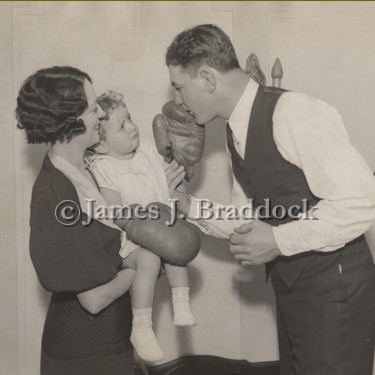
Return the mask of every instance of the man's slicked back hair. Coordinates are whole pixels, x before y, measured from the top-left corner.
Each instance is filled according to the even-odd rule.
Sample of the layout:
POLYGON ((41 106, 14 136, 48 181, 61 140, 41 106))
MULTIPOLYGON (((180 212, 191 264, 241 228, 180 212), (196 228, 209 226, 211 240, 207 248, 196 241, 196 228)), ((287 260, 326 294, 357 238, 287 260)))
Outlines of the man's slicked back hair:
POLYGON ((201 66, 209 66, 221 72, 224 72, 231 69, 240 68, 234 48, 228 36, 218 26, 211 24, 200 25, 184 30, 176 36, 167 50, 166 57, 166 66, 180 66, 184 69, 189 70, 193 75, 201 66))

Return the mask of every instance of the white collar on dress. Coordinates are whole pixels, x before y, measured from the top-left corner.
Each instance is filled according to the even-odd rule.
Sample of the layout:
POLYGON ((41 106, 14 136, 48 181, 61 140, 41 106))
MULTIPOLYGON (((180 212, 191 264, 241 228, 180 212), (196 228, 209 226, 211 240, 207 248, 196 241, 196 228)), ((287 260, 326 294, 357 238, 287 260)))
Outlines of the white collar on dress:
MULTIPOLYGON (((81 210, 88 215, 87 208, 88 204, 87 200, 94 200, 94 207, 96 208, 99 206, 108 207, 108 204, 100 193, 96 185, 83 174, 73 165, 65 159, 58 155, 50 151, 49 150, 48 155, 53 165, 65 175, 72 183, 76 189, 79 200, 81 210)), ((104 218, 100 220, 102 223, 118 230, 122 230, 118 226, 113 223, 112 219, 106 219, 104 218)), ((90 162, 85 158, 85 163, 89 168, 90 162)))

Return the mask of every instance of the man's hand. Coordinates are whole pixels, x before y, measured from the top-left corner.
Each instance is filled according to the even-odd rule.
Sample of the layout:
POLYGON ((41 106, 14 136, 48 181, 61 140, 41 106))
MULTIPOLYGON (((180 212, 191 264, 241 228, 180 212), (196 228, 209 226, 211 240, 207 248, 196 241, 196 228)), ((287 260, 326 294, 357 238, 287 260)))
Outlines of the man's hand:
POLYGON ((256 265, 268 262, 274 259, 282 254, 278 248, 276 241, 274 237, 271 225, 257 220, 251 222, 234 229, 235 233, 230 234, 230 250, 234 255, 235 258, 240 261, 242 265, 256 265))

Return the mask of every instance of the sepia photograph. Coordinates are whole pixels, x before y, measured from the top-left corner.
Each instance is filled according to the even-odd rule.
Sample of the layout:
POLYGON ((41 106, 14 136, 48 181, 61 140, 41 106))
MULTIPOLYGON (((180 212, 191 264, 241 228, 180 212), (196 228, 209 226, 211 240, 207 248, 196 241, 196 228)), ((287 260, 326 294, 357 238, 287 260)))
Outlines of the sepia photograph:
POLYGON ((375 1, 0 1, 0 79, 1 161, 0 300, 0 375, 375 375, 375 21, 375 1))

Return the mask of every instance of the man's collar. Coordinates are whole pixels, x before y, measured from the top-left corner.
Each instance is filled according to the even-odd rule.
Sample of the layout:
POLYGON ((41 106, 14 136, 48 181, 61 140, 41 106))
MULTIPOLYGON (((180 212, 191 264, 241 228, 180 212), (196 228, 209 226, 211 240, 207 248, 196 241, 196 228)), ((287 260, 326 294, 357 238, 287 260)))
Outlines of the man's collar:
POLYGON ((245 126, 247 129, 249 121, 253 103, 259 86, 254 80, 250 79, 243 93, 228 120, 233 133, 234 142, 237 143, 241 140, 241 134, 243 133, 245 126))

